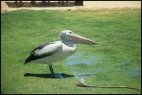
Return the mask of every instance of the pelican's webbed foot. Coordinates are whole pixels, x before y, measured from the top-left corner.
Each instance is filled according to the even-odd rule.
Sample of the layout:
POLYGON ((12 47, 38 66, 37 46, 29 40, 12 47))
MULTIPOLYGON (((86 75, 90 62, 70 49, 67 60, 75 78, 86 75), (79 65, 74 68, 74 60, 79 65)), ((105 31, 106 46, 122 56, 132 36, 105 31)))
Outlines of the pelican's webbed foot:
POLYGON ((51 73, 51 78, 55 78, 55 75, 52 65, 49 65, 49 69, 51 73))
POLYGON ((51 78, 63 78, 63 77, 62 73, 59 73, 55 74, 53 69, 52 65, 49 65, 49 69, 51 73, 51 78))

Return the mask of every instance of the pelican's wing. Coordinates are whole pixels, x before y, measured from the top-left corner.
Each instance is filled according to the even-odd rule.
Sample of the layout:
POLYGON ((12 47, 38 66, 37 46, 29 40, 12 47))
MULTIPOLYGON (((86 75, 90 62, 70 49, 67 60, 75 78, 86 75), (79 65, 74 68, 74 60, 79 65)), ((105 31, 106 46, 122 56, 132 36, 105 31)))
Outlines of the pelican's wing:
POLYGON ((41 45, 32 50, 32 51, 29 56, 25 61, 25 64, 28 62, 36 60, 42 58, 53 55, 54 54, 59 50, 61 49, 62 45, 60 42, 61 41, 55 41, 57 42, 48 43, 50 44, 46 43, 41 45))

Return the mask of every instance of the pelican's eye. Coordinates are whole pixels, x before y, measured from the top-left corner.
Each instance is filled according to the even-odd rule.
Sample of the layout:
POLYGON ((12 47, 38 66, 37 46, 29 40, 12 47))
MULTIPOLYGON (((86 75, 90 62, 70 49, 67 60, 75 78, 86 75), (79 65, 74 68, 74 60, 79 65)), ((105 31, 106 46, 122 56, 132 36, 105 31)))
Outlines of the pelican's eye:
POLYGON ((73 32, 68 32, 71 34, 73 32))

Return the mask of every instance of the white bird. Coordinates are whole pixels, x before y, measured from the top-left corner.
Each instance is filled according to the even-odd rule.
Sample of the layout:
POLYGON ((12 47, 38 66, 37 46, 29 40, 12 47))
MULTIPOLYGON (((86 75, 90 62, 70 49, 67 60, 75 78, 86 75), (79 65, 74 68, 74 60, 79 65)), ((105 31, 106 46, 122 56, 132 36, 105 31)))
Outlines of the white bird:
POLYGON ((82 44, 92 45, 96 43, 95 42, 91 40, 76 34, 70 30, 65 30, 60 33, 60 37, 61 41, 56 41, 48 44, 48 43, 43 44, 39 46, 32 50, 30 54, 26 60, 25 59, 25 64, 27 64, 29 62, 39 63, 48 64, 49 66, 50 71, 51 73, 51 77, 55 77, 54 71, 52 67, 52 63, 58 60, 60 60, 72 55, 73 54, 75 53, 77 49, 77 45, 76 45, 77 43, 82 44))

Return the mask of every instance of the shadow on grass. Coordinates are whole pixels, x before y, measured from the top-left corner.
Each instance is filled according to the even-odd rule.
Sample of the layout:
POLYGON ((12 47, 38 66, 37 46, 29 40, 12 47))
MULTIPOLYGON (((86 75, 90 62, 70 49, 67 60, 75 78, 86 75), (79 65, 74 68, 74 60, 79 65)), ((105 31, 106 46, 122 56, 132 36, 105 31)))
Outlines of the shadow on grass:
MULTIPOLYGON (((27 77, 34 77, 47 78, 51 78, 51 74, 45 73, 47 74, 37 74, 29 73, 25 73, 24 76, 27 77)), ((74 75, 63 73, 62 74, 63 78, 77 77, 87 76, 91 76, 96 74, 84 74, 78 75, 74 75)))
MULTIPOLYGON (((45 73, 47 74, 37 74, 29 73, 25 73, 24 76, 27 77, 34 77, 47 78, 51 78, 51 74, 45 73)), ((67 78, 74 77, 74 75, 73 75, 62 73, 63 78, 67 78)))

